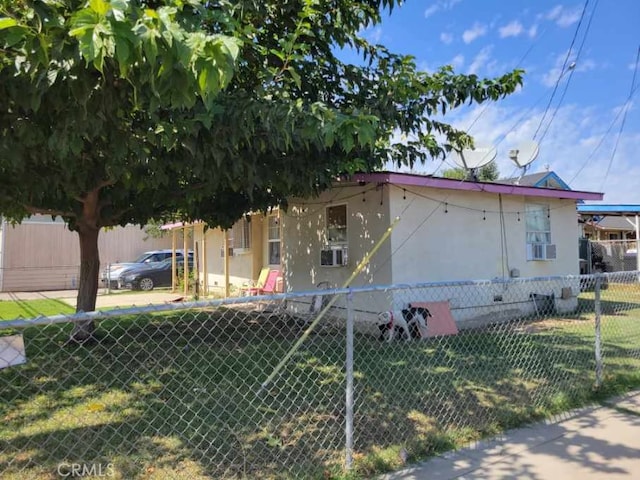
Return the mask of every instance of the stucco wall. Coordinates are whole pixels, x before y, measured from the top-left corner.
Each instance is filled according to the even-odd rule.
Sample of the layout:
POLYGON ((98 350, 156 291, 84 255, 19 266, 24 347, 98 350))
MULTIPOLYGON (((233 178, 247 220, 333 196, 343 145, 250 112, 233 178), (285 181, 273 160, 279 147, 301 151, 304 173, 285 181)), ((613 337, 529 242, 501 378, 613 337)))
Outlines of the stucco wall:
MULTIPOLYGON (((391 244, 393 249, 393 283, 442 282, 453 281, 509 278, 509 272, 516 268, 521 278, 572 275, 579 275, 578 241, 579 229, 574 200, 546 199, 505 196, 501 199, 505 237, 502 241, 499 196, 480 192, 457 192, 415 187, 405 190, 390 186, 391 210, 393 215, 401 215, 402 219, 392 234, 391 244), (529 202, 548 205, 551 228, 551 240, 557 247, 557 259, 548 261, 528 261, 526 251, 525 204, 529 202)), ((409 301, 426 301, 449 300, 456 321, 468 326, 532 314, 534 310, 531 294, 554 295, 556 307, 559 311, 570 311, 576 307, 579 282, 572 280, 552 282, 527 282, 516 288, 499 284, 466 285, 462 287, 450 286, 411 292, 411 298, 404 292, 396 292, 393 302, 395 307, 401 307, 409 301), (560 299, 562 287, 572 287, 572 297, 564 300, 560 299)))
POLYGON ((405 190, 390 186, 391 215, 401 215, 402 219, 392 234, 391 245, 394 252, 393 263, 393 283, 501 278, 512 269, 518 269, 521 277, 526 277, 579 274, 578 246, 579 230, 574 200, 546 199, 504 196, 502 200, 506 238, 504 249, 501 240, 500 203, 497 195, 478 192, 456 192, 416 187, 405 190), (526 246, 525 206, 526 202, 548 204, 551 227, 551 239, 557 249, 557 259, 548 261, 527 261, 526 246))
MULTIPOLYGON (((283 226, 283 253, 286 290, 291 291, 314 290, 319 282, 327 282, 333 287, 341 287, 350 276, 358 264, 380 239, 390 224, 388 190, 382 190, 370 184, 363 186, 352 184, 338 187, 323 193, 320 197, 302 202, 291 201, 289 210, 281 215, 283 226), (320 251, 326 244, 326 206, 346 204, 347 212, 348 265, 343 267, 328 267, 320 266, 320 251)), ((382 246, 370 263, 351 285, 360 286, 372 284, 387 284, 391 282, 391 245, 388 240, 382 246)))
MULTIPOLYGON (((221 254, 224 240, 224 232, 219 229, 208 229, 205 234, 206 240, 206 272, 207 276, 209 293, 223 294, 225 285, 224 264, 224 258, 221 254)), ((255 252, 261 250, 262 246, 255 242, 255 235, 252 235, 252 243, 250 249, 242 253, 234 252, 234 255, 229 258, 229 281, 233 291, 237 291, 239 287, 253 279, 254 259, 255 252)), ((254 229, 261 230, 262 227, 260 219, 254 218, 251 223, 252 234, 254 229)), ((200 279, 202 283, 204 276, 204 267, 201 262, 200 269, 200 279)), ((196 232, 196 240, 202 244, 202 232, 196 232)), ((202 254, 200 261, 203 261, 202 254)))

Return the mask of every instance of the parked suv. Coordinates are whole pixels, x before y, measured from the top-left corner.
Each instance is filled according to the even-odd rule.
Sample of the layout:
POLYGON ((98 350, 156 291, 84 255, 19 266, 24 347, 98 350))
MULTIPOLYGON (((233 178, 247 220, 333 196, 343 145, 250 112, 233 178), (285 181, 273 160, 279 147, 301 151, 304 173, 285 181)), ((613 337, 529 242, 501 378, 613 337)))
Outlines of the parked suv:
MULTIPOLYGON (((123 262, 113 263, 105 267, 100 276, 102 283, 106 288, 108 284, 113 289, 118 289, 118 280, 123 271, 133 266, 141 264, 151 264, 156 262, 160 262, 168 258, 172 257, 172 249, 164 249, 145 252, 132 262, 123 262)), ((184 257, 183 250, 176 250, 176 259, 182 263, 184 257)), ((192 252, 189 250, 189 256, 192 257, 192 252)))

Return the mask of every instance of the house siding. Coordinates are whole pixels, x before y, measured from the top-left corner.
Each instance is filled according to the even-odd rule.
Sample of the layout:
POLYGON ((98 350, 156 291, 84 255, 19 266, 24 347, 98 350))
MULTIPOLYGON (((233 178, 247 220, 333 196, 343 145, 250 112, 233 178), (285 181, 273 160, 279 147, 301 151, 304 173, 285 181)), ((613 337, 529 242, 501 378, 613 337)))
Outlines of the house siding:
MULTIPOLYGON (((285 269, 285 282, 287 291, 314 290, 319 282, 328 282, 331 287, 340 287, 347 281, 358 264, 380 239, 391 223, 389 208, 388 189, 369 184, 365 188, 356 184, 336 187, 323 193, 319 197, 303 202, 292 200, 288 211, 283 213, 283 254, 285 269), (347 205, 347 229, 348 265, 341 267, 328 267, 320 266, 320 251, 325 245, 325 218, 327 205, 347 205)), ((361 286, 373 284, 387 284, 391 282, 390 241, 385 241, 371 261, 350 286, 361 286)))
MULTIPOLYGON (((80 250, 77 233, 70 231, 63 222, 52 222, 45 219, 32 219, 21 224, 13 226, 9 224, 4 224, 3 235, 4 239, 0 263, 2 270, 2 291, 32 291, 62 289, 73 289, 78 287, 80 250)), ((131 225, 101 231, 98 239, 100 256, 102 266, 119 261, 125 261, 133 259, 146 251, 171 247, 171 235, 160 238, 150 238, 140 227, 131 225)))
MULTIPOLYGON (((393 251, 392 283, 436 282, 508 278, 511 270, 516 269, 521 277, 563 276, 579 274, 579 260, 577 244, 579 235, 575 200, 529 198, 520 196, 504 196, 502 200, 506 238, 503 249, 501 238, 500 204, 498 195, 470 192, 453 192, 436 189, 412 187, 410 192, 392 186, 390 200, 392 215, 401 215, 402 220, 392 234, 391 243, 393 251), (550 211, 551 241, 556 245, 557 259, 548 261, 527 261, 525 205, 529 203, 548 204, 550 211)), ((393 302, 396 309, 410 301, 449 301, 457 321, 470 326, 511 316, 534 313, 534 306, 530 294, 555 295, 558 310, 569 311, 577 306, 578 280, 568 280, 562 283, 556 282, 552 291, 546 282, 530 282, 519 288, 505 289, 503 284, 487 284, 460 287, 450 286, 415 293, 416 298, 407 298, 405 293, 395 296, 393 302), (570 299, 560 300, 562 286, 572 288, 573 295, 570 299)))

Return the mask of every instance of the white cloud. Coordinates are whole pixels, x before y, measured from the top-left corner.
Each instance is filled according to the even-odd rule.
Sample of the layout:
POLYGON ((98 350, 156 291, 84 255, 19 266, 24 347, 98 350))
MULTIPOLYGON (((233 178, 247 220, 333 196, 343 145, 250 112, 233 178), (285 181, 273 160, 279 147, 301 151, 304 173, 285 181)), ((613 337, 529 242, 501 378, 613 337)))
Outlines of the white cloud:
POLYGON ((555 5, 557 6, 553 7, 550 11, 543 15, 543 18, 545 18, 548 20, 556 20, 560 15, 562 13, 563 7, 562 5, 555 5))
POLYGON ((379 43, 380 40, 382 36, 382 28, 377 26, 369 36, 369 40, 373 43, 379 43))
POLYGON ((436 3, 428 7, 424 12, 425 18, 428 18, 439 11, 440 10, 440 6, 436 3))
POLYGON ((467 74, 477 74, 481 67, 486 67, 490 63, 491 53, 493 46, 489 45, 481 49, 477 55, 473 59, 467 70, 467 74))
POLYGON ((557 5, 545 13, 538 15, 538 19, 544 19, 555 22, 560 27, 565 28, 571 26, 579 20, 581 16, 583 7, 579 6, 571 8, 561 5, 557 5))
POLYGON ((499 28, 499 34, 501 38, 512 37, 516 37, 524 32, 524 27, 519 21, 515 20, 504 26, 499 28))
POLYGON ((487 25, 476 22, 471 28, 463 32, 462 38, 465 44, 468 44, 487 33, 487 25))
POLYGON ((577 7, 572 10, 563 9, 563 11, 556 21, 557 25, 564 28, 570 26, 579 21, 582 11, 582 7, 577 7))
POLYGON ((535 24, 528 29, 527 33, 530 38, 534 38, 536 36, 538 28, 538 26, 539 25, 535 24))
MULTIPOLYGON (((562 67, 565 61, 567 53, 565 52, 557 56, 554 63, 554 66, 541 76, 542 84, 548 87, 554 86, 562 72, 562 67)), ((595 69, 599 66, 591 59, 577 60, 574 70, 576 72, 587 72, 595 69)), ((565 68, 565 73, 562 79, 563 81, 568 78, 569 66, 575 61, 574 58, 570 57, 565 68)))
MULTIPOLYGON (((634 153, 640 140, 640 130, 626 129, 622 135, 608 175, 607 171, 617 133, 617 128, 606 135, 600 147, 596 150, 615 116, 615 110, 567 105, 560 108, 547 133, 540 144, 540 154, 532 164, 530 173, 541 172, 546 164, 575 190, 604 191, 606 203, 640 203, 640 192, 636 184, 640 174, 640 164, 636 164, 634 153)), ((508 151, 524 141, 532 139, 543 114, 543 106, 531 111, 519 106, 506 106, 503 102, 486 106, 482 105, 468 109, 463 113, 456 112, 444 118, 456 127, 465 130, 483 112, 479 121, 475 122, 469 133, 475 138, 477 144, 494 144, 498 150, 497 162, 502 178, 516 176, 519 169, 508 159, 508 151)), ((440 162, 432 162, 431 171, 439 166, 440 162)))
POLYGON ((458 54, 449 61, 448 64, 452 66, 455 70, 460 69, 464 64, 465 59, 463 55, 462 54, 458 54))
POLYGON ((441 11, 451 10, 454 6, 463 0, 439 0, 428 6, 424 13, 426 19, 438 12, 441 11))
POLYGON ((440 35, 440 39, 443 43, 448 45, 452 43, 453 41, 453 36, 451 33, 443 32, 440 35))

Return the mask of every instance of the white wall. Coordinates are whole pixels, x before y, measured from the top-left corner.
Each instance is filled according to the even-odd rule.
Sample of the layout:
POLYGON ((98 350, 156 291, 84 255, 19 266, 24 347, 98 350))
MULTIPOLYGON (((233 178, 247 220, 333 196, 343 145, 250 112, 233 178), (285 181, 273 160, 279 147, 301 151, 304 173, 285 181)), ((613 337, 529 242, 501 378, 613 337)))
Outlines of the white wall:
MULTIPOLYGON (((281 214, 283 225, 282 235, 283 241, 283 260, 286 291, 297 291, 314 290, 319 282, 327 282, 333 287, 341 287, 350 276, 358 264, 380 239, 390 224, 388 191, 386 187, 382 190, 370 184, 363 186, 355 184, 348 184, 323 193, 317 198, 301 201, 291 200, 289 210, 281 214), (344 267, 320 267, 320 251, 325 245, 325 210, 327 205, 347 204, 347 231, 349 263, 344 267)), ((387 284, 391 282, 390 242, 386 241, 363 272, 357 277, 351 286, 360 286, 372 284, 387 284)))
POLYGON ((500 209, 498 195, 479 192, 454 192, 446 190, 412 187, 406 192, 396 187, 391 187, 391 215, 401 215, 401 221, 392 234, 391 244, 394 252, 393 271, 393 283, 501 278, 514 268, 519 270, 522 277, 579 274, 578 246, 579 230, 574 200, 549 199, 503 196, 503 207, 506 238, 504 249, 501 244, 500 209), (557 246, 557 259, 549 261, 526 261, 526 251, 525 202, 549 204, 550 210, 551 232, 552 242, 557 246))
MULTIPOLYGON (((510 270, 517 269, 521 277, 579 275, 578 241, 579 235, 575 201, 567 200, 503 196, 502 203, 503 217, 506 240, 503 247, 501 240, 500 205, 498 195, 476 192, 454 192, 446 190, 412 187, 406 191, 391 186, 391 215, 401 215, 402 220, 392 234, 393 262, 393 283, 439 282, 509 278, 510 270), (550 205, 551 242, 557 245, 557 259, 546 261, 527 261, 526 242, 525 206, 527 202, 550 205)), ((569 311, 576 307, 579 282, 569 280, 560 282, 528 282, 517 288, 485 283, 475 286, 432 288, 418 292, 411 292, 411 299, 403 291, 394 296, 394 307, 400 307, 411 301, 428 301, 449 300, 455 319, 468 325, 534 313, 534 305, 530 298, 531 293, 555 296, 558 311, 569 311), (572 287, 572 298, 560 300, 562 287, 572 287)))

